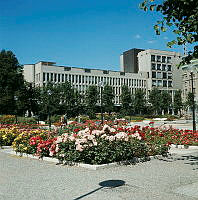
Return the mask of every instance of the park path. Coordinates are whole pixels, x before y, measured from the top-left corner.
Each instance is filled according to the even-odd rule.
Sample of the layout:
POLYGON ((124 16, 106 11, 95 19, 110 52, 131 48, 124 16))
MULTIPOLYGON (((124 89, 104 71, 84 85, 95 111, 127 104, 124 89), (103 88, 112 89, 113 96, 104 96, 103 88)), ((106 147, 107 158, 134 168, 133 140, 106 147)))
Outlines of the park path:
POLYGON ((4 153, 0 149, 0 200, 80 200, 78 199, 87 200, 170 200, 198 200, 198 151, 179 153, 171 157, 160 160, 153 160, 146 162, 128 166, 121 166, 113 168, 96 170, 95 171, 82 168, 56 165, 53 163, 21 157, 4 153), (111 188, 99 186, 99 183, 108 180, 119 180, 126 183, 119 187, 111 188))

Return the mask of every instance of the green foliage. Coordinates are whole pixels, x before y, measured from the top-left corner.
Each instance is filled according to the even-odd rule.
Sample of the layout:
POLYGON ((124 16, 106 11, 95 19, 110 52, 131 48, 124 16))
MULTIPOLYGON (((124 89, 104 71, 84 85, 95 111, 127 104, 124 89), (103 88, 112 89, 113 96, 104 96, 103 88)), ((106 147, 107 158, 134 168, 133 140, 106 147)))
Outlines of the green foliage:
POLYGON ((122 93, 120 97, 121 98, 122 108, 122 113, 125 115, 127 115, 131 113, 131 108, 132 98, 130 90, 128 86, 127 85, 123 85, 122 88, 122 93))
POLYGON ((109 113, 109 114, 113 111, 114 107, 114 92, 112 87, 108 85, 105 85, 103 90, 102 101, 104 107, 104 111, 109 113))
MULTIPOLYGON (((171 27, 171 29, 177 36, 175 40, 168 42, 167 47, 171 47, 176 44, 177 45, 182 45, 188 43, 193 44, 191 43, 196 43, 198 40, 198 1, 196 0, 166 0, 162 1, 152 0, 145 0, 141 3, 140 8, 146 11, 150 8, 150 11, 154 11, 159 12, 161 13, 163 17, 159 22, 158 20, 155 26, 154 27, 154 31, 155 29, 157 35, 159 35, 161 31, 163 32, 167 30, 167 28, 171 27)), ((189 63, 192 58, 198 58, 198 47, 196 44, 194 47, 194 52, 189 52, 188 56, 184 58, 181 64, 189 63)))
POLYGON ((172 100, 171 94, 166 91, 161 91, 161 95, 160 102, 161 110, 164 111, 164 114, 167 113, 169 108, 171 108, 172 100))
POLYGON ((143 114, 145 112, 146 102, 146 95, 144 91, 140 89, 137 89, 135 93, 133 101, 134 109, 136 114, 143 114))
POLYGON ((96 146, 88 147, 84 150, 82 152, 76 151, 75 146, 75 142, 60 143, 59 148, 62 150, 55 156, 60 160, 65 161, 69 163, 70 162, 81 162, 91 164, 103 164, 108 163, 117 162, 125 160, 132 160, 134 156, 135 157, 145 157, 148 153, 148 149, 144 142, 136 140, 133 140, 129 142, 121 141, 114 141, 110 142, 101 138, 98 138, 97 141, 98 145, 96 146))
POLYGON ((96 110, 96 105, 99 97, 99 93, 96 86, 92 85, 88 87, 86 91, 85 100, 86 105, 87 109, 87 113, 90 118, 93 119, 97 116, 95 116, 96 110))
POLYGON ((23 79, 21 67, 19 64, 17 59, 14 54, 10 51, 1 50, 0 55, 0 114, 16 114, 16 108, 15 93, 20 90, 21 86, 23 86, 23 79))
POLYGON ((16 103, 17 109, 17 114, 25 116, 24 115, 27 110, 28 112, 28 117, 32 117, 31 116, 32 113, 37 115, 39 111, 39 107, 38 104, 40 93, 40 89, 36 87, 32 86, 32 84, 30 83, 25 82, 25 84, 21 86, 20 90, 16 92, 17 99, 16 103))
POLYGON ((160 114, 161 112, 161 93, 159 89, 158 88, 154 88, 150 91, 149 98, 149 103, 150 103, 153 110, 155 114, 160 114))
POLYGON ((176 91, 175 90, 174 98, 174 102, 173 107, 176 114, 179 112, 181 112, 182 106, 183 108, 182 97, 181 95, 182 91, 180 90, 176 91))

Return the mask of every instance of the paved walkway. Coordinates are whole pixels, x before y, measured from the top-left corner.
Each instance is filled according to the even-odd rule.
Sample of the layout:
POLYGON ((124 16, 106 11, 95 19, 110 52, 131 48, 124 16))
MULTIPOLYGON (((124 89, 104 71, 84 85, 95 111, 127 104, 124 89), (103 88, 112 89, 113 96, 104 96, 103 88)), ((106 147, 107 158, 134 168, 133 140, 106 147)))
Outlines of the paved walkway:
POLYGON ((86 200, 170 200, 194 200, 198 199, 198 151, 191 151, 183 153, 179 150, 175 156, 160 160, 152 160, 147 162, 129 166, 123 166, 107 169, 103 169, 95 171, 81 168, 56 165, 53 163, 26 158, 19 157, 5 153, 0 150, 0 200, 80 200, 78 199, 86 200), (119 187, 109 187, 112 183, 121 183, 119 187), (114 180, 112 181, 104 182, 108 180, 114 180), (109 185, 105 183, 111 183, 109 185))

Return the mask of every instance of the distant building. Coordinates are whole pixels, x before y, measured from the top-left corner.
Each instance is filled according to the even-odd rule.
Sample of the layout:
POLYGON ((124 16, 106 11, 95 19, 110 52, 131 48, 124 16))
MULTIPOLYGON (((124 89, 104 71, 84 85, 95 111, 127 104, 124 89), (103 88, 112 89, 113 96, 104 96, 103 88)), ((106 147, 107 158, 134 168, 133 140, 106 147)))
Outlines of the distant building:
POLYGON ((152 88, 157 87, 161 90, 165 90, 169 92, 173 98, 175 90, 182 89, 182 70, 177 69, 176 65, 180 62, 181 58, 180 54, 175 52, 155 50, 149 49, 150 50, 132 49, 131 50, 124 52, 121 58, 121 71, 102 70, 96 69, 81 68, 66 66, 56 66, 54 62, 47 62, 41 61, 35 64, 24 65, 24 76, 25 80, 32 83, 36 86, 43 86, 50 81, 56 83, 63 83, 69 81, 80 93, 85 93, 86 89, 91 85, 95 85, 99 87, 99 83, 102 82, 109 85, 113 87, 114 92, 115 96, 115 105, 121 105, 121 100, 120 98, 122 85, 127 85, 130 89, 131 93, 134 94, 137 89, 141 89, 145 91, 147 97, 152 88), (123 64, 124 62, 129 64, 123 64))
POLYGON ((120 67, 121 71, 129 73, 138 73, 139 69, 138 58, 138 53, 145 50, 141 49, 138 49, 134 48, 129 50, 128 50, 124 52, 123 53, 120 57, 120 67))
POLYGON ((78 91, 84 94, 87 88, 91 85, 97 85, 99 92, 99 83, 102 82, 109 85, 113 87, 115 97, 114 102, 116 106, 121 104, 120 98, 122 85, 126 85, 129 87, 132 94, 135 94, 135 92, 138 88, 144 90, 146 93, 147 89, 147 84, 146 73, 142 72, 138 73, 127 73, 118 71, 104 70, 94 69, 82 68, 63 66, 56 66, 54 62, 47 62, 41 61, 35 64, 28 64, 23 66, 24 70, 24 76, 25 80, 32 83, 36 86, 44 86, 48 82, 59 83, 63 83, 67 81, 71 83, 78 91))

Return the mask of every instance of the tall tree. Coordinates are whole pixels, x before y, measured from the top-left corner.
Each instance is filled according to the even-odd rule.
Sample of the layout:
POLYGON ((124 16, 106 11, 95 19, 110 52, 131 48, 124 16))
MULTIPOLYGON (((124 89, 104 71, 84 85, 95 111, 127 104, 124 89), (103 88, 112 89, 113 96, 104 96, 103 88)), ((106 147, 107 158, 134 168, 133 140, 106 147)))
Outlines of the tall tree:
POLYGON ((154 88, 150 91, 149 98, 149 102, 151 105, 152 109, 154 112, 154 114, 160 114, 161 112, 161 92, 158 88, 154 88))
POLYGON ((121 109, 122 113, 126 113, 124 114, 126 115, 130 114, 131 110, 132 97, 129 87, 127 85, 123 85, 121 90, 122 92, 120 98, 121 96, 122 110, 121 109))
POLYGON ((68 118, 73 117, 75 117, 81 114, 83 106, 82 105, 82 96, 78 91, 73 88, 69 82, 68 82, 58 85, 59 95, 60 100, 59 105, 59 114, 66 114, 68 118))
POLYGON ((178 111, 181 116, 181 110, 183 106, 181 93, 183 92, 180 90, 176 91, 175 90, 174 99, 174 104, 173 105, 174 111, 177 115, 178 113, 178 111))
POLYGON ((39 103, 40 89, 41 88, 35 87, 30 83, 26 82, 25 83, 23 86, 21 86, 20 90, 16 92, 17 102, 17 113, 20 115, 24 115, 28 110, 28 115, 29 117, 33 114, 32 113, 35 115, 38 115, 39 110, 38 101, 39 103))
POLYGON ((16 101, 15 94, 21 87, 24 83, 22 73, 22 69, 16 57, 13 53, 14 52, 2 50, 0 53, 0 114, 15 114, 16 112, 16 101))
POLYGON ((49 83, 41 88, 41 91, 39 101, 40 113, 38 114, 45 116, 47 115, 50 116, 58 113, 60 105, 60 94, 59 85, 49 82, 49 83))
POLYGON ((177 35, 176 39, 167 43, 168 47, 172 47, 173 44, 182 45, 188 43, 192 44, 194 43, 195 44, 194 48, 194 52, 189 52, 189 54, 187 57, 183 58, 183 62, 180 64, 188 63, 193 58, 198 58, 198 46, 196 43, 198 40, 198 1, 196 0, 166 0, 162 1, 152 0, 144 0, 141 5, 141 8, 145 10, 146 12, 149 8, 152 11, 156 11, 162 14, 162 19, 158 21, 154 27, 155 31, 159 35, 161 31, 164 32, 166 31, 168 27, 177 35))
POLYGON ((161 102, 160 101, 161 106, 161 110, 162 110, 164 114, 168 113, 168 111, 172 106, 172 98, 170 94, 171 93, 167 93, 169 92, 163 90, 162 92, 161 90, 161 98, 160 96, 161 102))
POLYGON ((102 100, 104 107, 104 111, 108 112, 110 116, 111 111, 112 112, 114 108, 114 96, 115 98, 114 92, 112 87, 108 85, 105 85, 103 91, 102 100))
POLYGON ((86 91, 85 100, 86 105, 87 109, 87 114, 88 114, 90 118, 95 118, 96 108, 97 102, 99 98, 99 93, 96 86, 92 85, 88 87, 86 91))
POLYGON ((146 106, 146 96, 145 92, 141 89, 137 89, 135 92, 133 103, 134 105, 134 109, 136 114, 144 114, 146 106))

